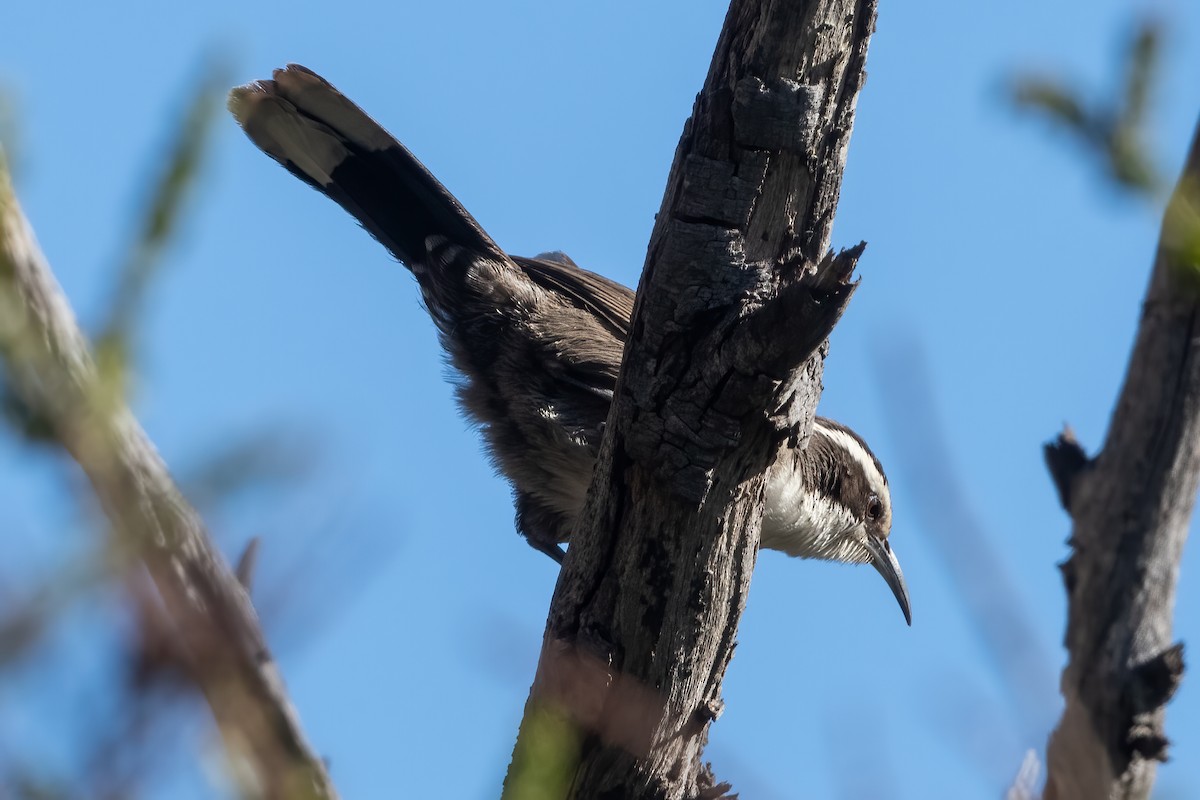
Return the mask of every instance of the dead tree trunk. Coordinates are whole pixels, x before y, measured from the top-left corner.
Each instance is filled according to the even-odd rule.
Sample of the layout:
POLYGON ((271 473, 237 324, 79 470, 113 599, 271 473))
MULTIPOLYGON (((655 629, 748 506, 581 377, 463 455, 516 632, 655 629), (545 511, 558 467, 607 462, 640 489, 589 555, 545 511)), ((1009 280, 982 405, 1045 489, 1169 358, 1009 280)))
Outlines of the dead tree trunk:
POLYGON ((1179 563, 1200 481, 1200 132, 1198 128, 1182 178, 1167 208, 1158 250, 1128 371, 1102 451, 1090 461, 1068 433, 1047 447, 1047 461, 1074 525, 1070 542, 1075 550, 1062 569, 1070 603, 1066 639, 1070 659, 1060 682, 1067 706, 1048 746, 1047 800, 1137 799, 1149 797, 1158 761, 1165 760, 1164 708, 1183 676, 1182 644, 1172 644, 1172 620, 1179 563))
POLYGON ((764 471, 782 444, 806 442, 819 393, 824 343, 854 289, 848 281, 861 247, 830 257, 831 228, 877 3, 872 0, 735 0, 730 8, 707 79, 680 142, 651 240, 621 374, 581 525, 576 531, 552 601, 541 658, 505 786, 506 797, 694 798, 722 793, 700 760, 709 725, 721 713, 721 690, 756 558, 764 471))

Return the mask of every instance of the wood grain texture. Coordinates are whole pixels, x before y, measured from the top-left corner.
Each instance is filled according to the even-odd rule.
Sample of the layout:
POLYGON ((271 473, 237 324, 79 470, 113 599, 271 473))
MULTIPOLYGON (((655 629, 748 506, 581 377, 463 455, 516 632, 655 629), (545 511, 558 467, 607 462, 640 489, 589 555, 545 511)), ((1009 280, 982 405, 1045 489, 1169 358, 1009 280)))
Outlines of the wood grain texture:
POLYGON ((249 770, 257 793, 267 798, 335 798, 336 792, 319 757, 308 744, 270 654, 249 597, 207 535, 200 517, 181 495, 156 450, 119 395, 99 378, 89 348, 16 200, 0 156, 0 354, 6 379, 27 405, 45 416, 56 439, 70 452, 90 482, 118 538, 114 552, 134 552, 142 558, 162 600, 170 626, 169 635, 184 663, 180 665, 204 694, 222 734, 233 765, 249 770))
POLYGON ((1149 797, 1158 762, 1166 758, 1164 708, 1183 675, 1182 646, 1172 643, 1172 622, 1179 563, 1200 481, 1200 132, 1198 128, 1184 172, 1167 210, 1134 348, 1104 447, 1083 470, 1076 455, 1051 469, 1073 519, 1072 554, 1063 567, 1069 602, 1066 643, 1070 659, 1060 681, 1066 709, 1048 744, 1046 800, 1132 799, 1149 797))
POLYGON ((806 443, 819 393, 825 339, 854 291, 849 279, 862 247, 830 256, 831 229, 875 10, 874 0, 734 0, 705 83, 679 144, 653 232, 615 398, 579 531, 574 536, 552 602, 539 666, 505 787, 507 797, 532 797, 529 779, 547 750, 535 738, 547 714, 571 724, 578 735, 566 738, 565 780, 545 797, 716 798, 726 789, 700 761, 709 725, 721 713, 721 684, 732 653, 757 551, 764 471, 780 447, 806 443))

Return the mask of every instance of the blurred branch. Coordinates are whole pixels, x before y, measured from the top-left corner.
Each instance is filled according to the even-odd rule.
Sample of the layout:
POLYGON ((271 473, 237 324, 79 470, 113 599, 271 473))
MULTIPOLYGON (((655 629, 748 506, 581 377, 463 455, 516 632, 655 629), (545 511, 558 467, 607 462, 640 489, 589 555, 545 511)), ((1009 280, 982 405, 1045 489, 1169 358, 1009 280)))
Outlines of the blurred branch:
POLYGON ((939 413, 928 364, 919 346, 893 335, 875 351, 874 370, 880 387, 886 387, 887 403, 881 404, 898 448, 902 474, 921 476, 912 484, 921 526, 946 567, 945 572, 989 655, 1000 673, 1024 745, 1042 736, 1053 712, 1053 663, 1022 600, 1023 594, 989 536, 977 505, 970 500, 939 413))
POLYGON ((201 166, 209 148, 214 122, 222 117, 226 88, 231 82, 227 65, 214 59, 202 72, 202 77, 181 116, 168 138, 172 148, 163 160, 166 166, 154 181, 135 241, 117 271, 117 284, 107 320, 97 336, 96 355, 99 371, 106 379, 119 380, 125 374, 131 344, 136 338, 136 326, 142 301, 148 288, 160 272, 163 256, 184 218, 185 205, 201 174, 201 166))
POLYGON ((1200 480, 1200 273, 1200 131, 1198 125, 1184 171, 1165 214, 1159 246, 1130 363, 1103 449, 1087 469, 1054 476, 1058 486, 1068 485, 1069 511, 1073 520, 1072 555, 1062 566, 1068 597, 1067 647, 1070 659, 1060 681, 1067 707, 1048 744, 1046 800, 1132 799, 1149 797, 1158 762, 1167 758, 1163 711, 1183 676, 1182 645, 1170 642, 1179 565, 1200 480))
POLYGON ((1150 155, 1145 143, 1149 100, 1160 62, 1162 28, 1155 20, 1145 20, 1133 33, 1123 65, 1123 82, 1114 100, 1107 103, 1090 103, 1076 90, 1051 77, 1036 75, 1019 76, 1012 81, 1011 98, 1018 108, 1044 117, 1065 131, 1100 158, 1109 176, 1120 185, 1138 194, 1157 196, 1163 187, 1163 180, 1150 155))
POLYGON ((57 440, 71 453, 91 483, 121 542, 141 555, 154 582, 188 673, 205 695, 224 739, 230 761, 239 777, 250 772, 248 791, 271 798, 330 798, 336 795, 322 762, 308 745, 269 652, 250 600, 209 539, 196 512, 182 498, 158 454, 118 394, 101 379, 70 308, 49 269, 14 195, 3 164, 0 160, 0 357, 7 371, 7 382, 29 407, 42 411, 57 440))
POLYGON ((0 373, 0 416, 26 443, 49 444, 54 442, 54 434, 49 420, 36 409, 29 407, 9 385, 4 375, 0 373))
MULTIPOLYGON (((293 526, 286 531, 286 539, 292 543, 290 558, 284 557, 278 547, 270 547, 271 558, 256 566, 253 581, 256 605, 267 622, 280 651, 307 646, 368 587, 385 565, 400 540, 395 534, 395 526, 381 525, 378 518, 363 520, 354 515, 331 511, 327 513, 315 512, 304 528, 293 526)), ((280 541, 280 537, 263 537, 265 545, 280 541)))
MULTIPOLYGON (((154 182, 147 201, 140 229, 130 250, 117 269, 117 285, 107 318, 97 337, 95 355, 98 372, 108 390, 121 396, 125 394, 131 346, 136 337, 142 300, 153 280, 159 275, 163 255, 179 229, 187 200, 196 184, 211 141, 214 121, 221 118, 229 70, 223 61, 215 58, 203 71, 203 77, 169 136, 170 148, 166 155, 155 154, 153 166, 165 163, 165 167, 154 182)), ((28 443, 55 444, 55 436, 43 409, 28 406, 0 375, 0 414, 28 443)), ((11 113, 11 97, 0 89, 0 142, 6 142, 18 132, 16 122, 11 113)))
POLYGON ((14 176, 18 176, 21 172, 20 167, 22 159, 23 130, 19 122, 20 103, 15 89, 7 84, 0 84, 0 143, 4 143, 10 172, 14 176))
POLYGON ((251 593, 255 569, 261 544, 261 538, 256 536, 251 539, 243 551, 237 562, 235 569, 235 576, 247 592, 251 593))
POLYGON ((0 620, 0 672, 9 668, 29 652, 50 627, 51 622, 113 574, 114 566, 104 557, 83 560, 80 564, 68 564, 50 579, 43 581, 27 597, 16 597, 7 592, 0 593, 0 608, 4 610, 0 620))
POLYGON ((1070 512, 1072 501, 1072 488, 1077 477, 1091 466, 1092 462, 1079 442, 1068 424, 1054 441, 1044 446, 1044 457, 1058 494, 1060 502, 1064 509, 1070 512))
POLYGON ((217 442, 203 458, 180 469, 178 482, 195 507, 207 515, 242 492, 291 483, 302 478, 312 470, 315 461, 314 446, 307 441, 301 432, 280 428, 256 431, 225 442, 217 442))
POLYGON ((306 476, 313 468, 316 447, 308 442, 300 433, 283 427, 254 432, 224 443, 218 443, 198 461, 187 465, 180 472, 179 483, 198 510, 206 512, 236 497, 239 493, 282 485, 290 485, 306 476))

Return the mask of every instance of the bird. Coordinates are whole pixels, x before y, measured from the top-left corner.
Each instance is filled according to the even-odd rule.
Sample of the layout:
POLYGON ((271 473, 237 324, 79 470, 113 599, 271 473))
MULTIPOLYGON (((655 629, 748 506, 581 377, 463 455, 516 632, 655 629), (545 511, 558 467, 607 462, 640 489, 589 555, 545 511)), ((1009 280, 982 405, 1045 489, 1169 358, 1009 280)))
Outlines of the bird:
MULTIPOLYGON (((532 547, 561 562, 586 496, 630 330, 635 294, 629 288, 582 268, 558 251, 531 258, 508 254, 403 144, 316 72, 292 63, 265 78, 230 90, 228 109, 252 143, 298 178, 340 205, 412 273, 457 377, 457 398, 465 414, 478 424, 491 460, 513 487, 517 529, 532 547)), ((893 519, 890 489, 882 465, 862 438, 843 424, 817 416, 807 446, 786 449, 767 472, 760 545, 795 557, 871 565, 883 576, 911 626, 910 594, 889 539, 893 519)))

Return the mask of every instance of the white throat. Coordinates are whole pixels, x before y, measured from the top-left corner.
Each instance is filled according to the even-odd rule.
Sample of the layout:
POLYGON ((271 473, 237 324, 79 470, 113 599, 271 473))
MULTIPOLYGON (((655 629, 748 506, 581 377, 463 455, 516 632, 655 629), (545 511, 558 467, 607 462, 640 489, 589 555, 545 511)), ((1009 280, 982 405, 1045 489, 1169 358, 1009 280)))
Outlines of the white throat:
POLYGON ((761 547, 780 550, 794 557, 843 560, 846 552, 857 548, 849 547, 846 534, 857 525, 857 521, 848 509, 823 495, 806 491, 800 475, 796 473, 794 460, 789 466, 779 463, 770 471, 765 493, 765 505, 761 530, 761 547))

